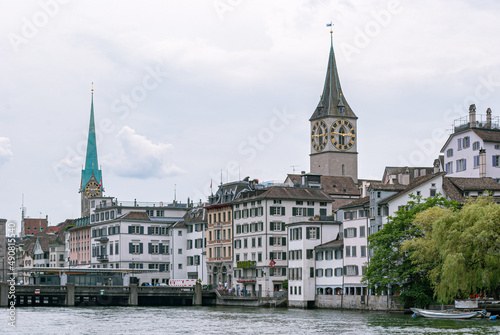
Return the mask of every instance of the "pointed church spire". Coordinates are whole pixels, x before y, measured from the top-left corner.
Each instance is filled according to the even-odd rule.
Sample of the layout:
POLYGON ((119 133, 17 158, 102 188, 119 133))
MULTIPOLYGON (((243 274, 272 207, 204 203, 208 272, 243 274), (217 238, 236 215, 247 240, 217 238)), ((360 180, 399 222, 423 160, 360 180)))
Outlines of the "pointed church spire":
MULTIPOLYGON (((310 120, 321 118, 327 116, 335 116, 357 118, 344 97, 340 83, 333 45, 333 30, 330 30, 331 36, 331 45, 327 70, 323 92, 317 107, 310 120)), ((334 25, 330 23, 331 24, 326 25, 331 27, 334 25)))
POLYGON ((82 172, 82 183, 81 181, 82 189, 87 184, 93 174, 97 182, 101 182, 101 170, 99 169, 97 152, 96 137, 94 117, 93 94, 93 87, 91 93, 91 108, 89 128, 87 147, 85 166, 85 168, 82 172))

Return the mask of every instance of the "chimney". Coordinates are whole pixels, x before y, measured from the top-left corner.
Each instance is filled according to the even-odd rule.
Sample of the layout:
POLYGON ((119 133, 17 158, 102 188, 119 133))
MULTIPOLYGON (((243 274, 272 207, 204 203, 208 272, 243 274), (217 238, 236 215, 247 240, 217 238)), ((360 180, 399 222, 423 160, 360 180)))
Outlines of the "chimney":
POLYGON ((486 128, 491 129, 492 124, 491 121, 491 110, 489 107, 486 112, 486 128))
POLYGON ((469 108, 469 126, 471 127, 475 127, 476 123, 476 108, 475 104, 471 104, 469 108))
POLYGON ((440 172, 440 160, 439 158, 434 160, 434 168, 433 173, 435 174, 440 172))
POLYGON ((480 149, 479 154, 479 177, 482 178, 486 177, 486 150, 484 149, 480 149))
POLYGON ((400 174, 399 173, 398 180, 399 184, 404 185, 409 185, 410 181, 410 172, 408 168, 409 167, 405 167, 404 171, 400 174))

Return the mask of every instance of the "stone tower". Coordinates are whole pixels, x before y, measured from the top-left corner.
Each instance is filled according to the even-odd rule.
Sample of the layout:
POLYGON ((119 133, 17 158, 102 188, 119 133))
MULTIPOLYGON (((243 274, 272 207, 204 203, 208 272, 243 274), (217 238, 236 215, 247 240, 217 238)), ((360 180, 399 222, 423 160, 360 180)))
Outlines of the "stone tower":
POLYGON ((352 110, 347 101, 343 93, 340 83, 333 46, 333 38, 332 36, 328 65, 324 87, 319 103, 310 119, 311 128, 310 141, 311 139, 310 171, 313 173, 330 176, 350 176, 357 184, 358 176, 357 129, 357 117, 352 110))

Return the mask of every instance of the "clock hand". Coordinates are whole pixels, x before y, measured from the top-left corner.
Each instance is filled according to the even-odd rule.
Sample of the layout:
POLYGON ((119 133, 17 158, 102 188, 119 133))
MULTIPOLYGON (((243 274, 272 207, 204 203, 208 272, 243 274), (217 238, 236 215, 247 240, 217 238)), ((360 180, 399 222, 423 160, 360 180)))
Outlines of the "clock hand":
POLYGON ((340 135, 341 136, 348 136, 353 137, 354 134, 352 133, 347 134, 343 133, 331 132, 331 133, 340 135))

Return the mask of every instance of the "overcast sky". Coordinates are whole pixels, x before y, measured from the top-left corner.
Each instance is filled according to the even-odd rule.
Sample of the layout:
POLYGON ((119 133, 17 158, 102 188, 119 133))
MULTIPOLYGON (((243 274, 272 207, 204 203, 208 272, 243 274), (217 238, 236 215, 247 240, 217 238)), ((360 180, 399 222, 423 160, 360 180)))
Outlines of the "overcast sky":
POLYGON ((80 1, 41 0, 37 1, 0 1, 0 217, 20 222, 22 197, 29 217, 49 216, 50 225, 80 216, 80 177, 85 153, 90 112, 91 86, 94 82, 94 103, 99 157, 106 195, 125 200, 172 202, 176 188, 177 200, 206 200, 211 182, 230 181, 248 176, 264 181, 283 181, 287 173, 309 171, 309 119, 318 103, 325 77, 330 45, 328 22, 334 21, 334 44, 341 82, 346 99, 358 117, 359 178, 381 179, 385 166, 431 166, 450 132, 454 119, 466 115, 470 104, 475 103, 481 115, 490 107, 495 115, 500 115, 500 2, 492 0, 349 1, 315 0, 80 1))

